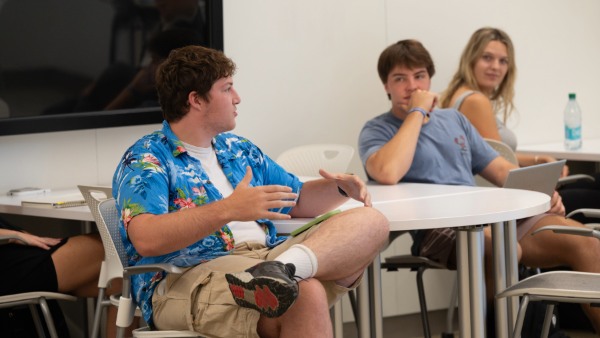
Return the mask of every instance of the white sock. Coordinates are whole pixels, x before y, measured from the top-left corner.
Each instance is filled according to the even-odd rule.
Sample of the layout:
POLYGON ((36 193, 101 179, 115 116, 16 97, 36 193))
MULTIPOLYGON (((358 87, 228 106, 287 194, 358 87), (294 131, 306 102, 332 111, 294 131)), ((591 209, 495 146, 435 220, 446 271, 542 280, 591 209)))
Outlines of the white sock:
POLYGON ((275 260, 279 261, 285 264, 292 263, 296 267, 295 276, 300 279, 307 279, 313 277, 316 273, 318 268, 318 264, 316 256, 312 250, 304 245, 300 244, 294 244, 287 250, 277 257, 275 260))

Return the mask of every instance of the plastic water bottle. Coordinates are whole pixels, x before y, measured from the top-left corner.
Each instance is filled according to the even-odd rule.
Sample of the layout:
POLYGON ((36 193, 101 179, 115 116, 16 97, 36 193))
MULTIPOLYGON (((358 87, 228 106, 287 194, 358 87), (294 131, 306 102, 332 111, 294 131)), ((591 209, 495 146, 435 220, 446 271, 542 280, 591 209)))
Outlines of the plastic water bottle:
POLYGON ((569 93, 569 100, 565 108, 564 113, 565 139, 565 149, 570 150, 576 150, 581 148, 582 142, 582 135, 581 131, 582 119, 581 110, 576 100, 576 93, 569 93))

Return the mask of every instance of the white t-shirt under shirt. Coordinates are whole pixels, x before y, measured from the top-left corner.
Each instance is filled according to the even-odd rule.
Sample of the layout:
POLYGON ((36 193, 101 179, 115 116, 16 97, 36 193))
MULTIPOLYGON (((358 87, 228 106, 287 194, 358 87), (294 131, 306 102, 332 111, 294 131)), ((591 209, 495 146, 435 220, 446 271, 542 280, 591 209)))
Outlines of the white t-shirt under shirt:
MULTIPOLYGON (((231 184, 227 179, 217 160, 215 152, 212 147, 208 148, 198 147, 185 143, 184 145, 189 154, 200 161, 203 168, 212 182, 225 198, 232 194, 234 190, 231 184)), ((266 235, 260 225, 254 221, 233 221, 228 224, 237 245, 243 242, 257 242, 262 244, 266 244, 266 235)))

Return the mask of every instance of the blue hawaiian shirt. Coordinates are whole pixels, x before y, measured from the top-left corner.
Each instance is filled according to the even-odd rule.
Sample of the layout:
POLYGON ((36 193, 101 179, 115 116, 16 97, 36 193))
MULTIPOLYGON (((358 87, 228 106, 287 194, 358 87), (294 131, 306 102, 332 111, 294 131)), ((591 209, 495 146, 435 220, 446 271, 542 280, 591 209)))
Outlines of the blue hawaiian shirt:
MULTIPOLYGON (((143 257, 139 255, 127 236, 127 227, 130 220, 137 215, 145 213, 164 214, 202 205, 223 199, 222 195, 211 182, 198 160, 189 155, 181 142, 172 131, 168 123, 164 120, 162 130, 144 136, 128 149, 123 156, 113 178, 113 191, 120 217, 120 230, 130 266, 157 263, 169 263, 182 267, 191 267, 230 253, 234 247, 235 241, 228 226, 224 226, 212 234, 185 248, 165 255, 153 257, 143 257)), ((255 186, 277 184, 291 187, 294 192, 299 193, 302 184, 297 177, 287 172, 247 139, 230 133, 223 133, 216 136, 212 141, 218 161, 234 189, 244 177, 247 165, 252 168, 253 178, 250 185, 255 186)), ((141 309, 146 322, 152 326, 152 304, 151 300, 155 287, 164 278, 166 273, 160 272, 136 275, 131 278, 134 297, 141 309)), ((278 236, 274 225, 267 219, 256 220, 263 228, 266 234, 267 247, 274 247, 285 240, 287 236, 278 236)), ((292 208, 284 208, 278 212, 289 213, 292 208)))

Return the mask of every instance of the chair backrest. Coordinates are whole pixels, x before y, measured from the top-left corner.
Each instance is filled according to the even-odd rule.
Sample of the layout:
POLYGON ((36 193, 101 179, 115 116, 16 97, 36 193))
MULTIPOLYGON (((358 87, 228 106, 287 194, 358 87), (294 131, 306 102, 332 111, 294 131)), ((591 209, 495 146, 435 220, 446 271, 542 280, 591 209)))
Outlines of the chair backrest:
MULTIPOLYGON (((485 138, 484 140, 495 150, 504 158, 510 162, 518 166, 518 160, 515 153, 513 151, 508 145, 500 141, 485 138)), ((475 181, 477 186, 496 186, 479 175, 475 175, 475 181)))
POLYGON ((518 160, 515 153, 513 151, 508 145, 500 141, 495 140, 486 138, 485 141, 503 157, 510 162, 516 165, 519 165, 518 160))
MULTIPOLYGON (((109 236, 108 241, 110 253, 106 252, 104 254, 118 259, 118 263, 120 268, 119 277, 122 277, 122 269, 128 266, 128 260, 124 245, 122 241, 119 226, 120 221, 116 206, 116 202, 114 198, 110 198, 100 202, 98 206, 99 222, 98 227, 104 228, 109 236)), ((106 244, 105 246, 105 251, 106 251, 106 244)))
POLYGON ((104 264, 106 268, 101 277, 107 282, 115 278, 119 278, 123 277, 123 268, 127 266, 127 256, 124 249, 122 253, 119 253, 117 247, 123 245, 119 231, 119 219, 112 195, 112 187, 90 186, 79 185, 78 187, 93 216, 104 247, 104 264), (105 206, 102 212, 99 208, 103 201, 112 201, 112 211, 105 206))
POLYGON ((127 265, 127 257, 121 239, 119 231, 119 219, 114 200, 112 197, 112 187, 88 186, 79 185, 78 187, 91 211, 102 240, 105 254, 104 265, 101 278, 106 283, 111 280, 117 278, 122 278, 123 270, 127 265))
POLYGON ((98 204, 102 201, 111 197, 112 197, 112 187, 106 186, 96 186, 78 185, 78 188, 80 191, 91 211, 94 213, 97 208, 98 204))
POLYGON ((354 154, 354 148, 348 145, 340 144, 312 144, 295 147, 284 151, 275 161, 289 171, 299 176, 319 176, 319 169, 324 169, 333 172, 345 172, 347 169, 354 154))
MULTIPOLYGON (((124 337, 124 329, 131 325, 137 305, 131 294, 130 286, 129 280, 124 272, 128 265, 128 260, 124 245, 121 239, 119 227, 120 221, 115 199, 111 197, 102 199, 92 193, 101 191, 110 196, 110 190, 106 188, 90 187, 80 186, 83 196, 92 199, 89 205, 101 236, 105 252, 105 262, 108 271, 109 279, 116 278, 123 278, 123 288, 119 303, 117 315, 117 337, 124 337)), ((168 331, 152 332, 147 326, 133 331, 133 337, 199 337, 198 333, 190 331, 168 331)), ((162 265, 164 266, 149 267, 147 271, 159 271, 160 268, 169 272, 179 273, 183 272, 179 267, 162 265)))

